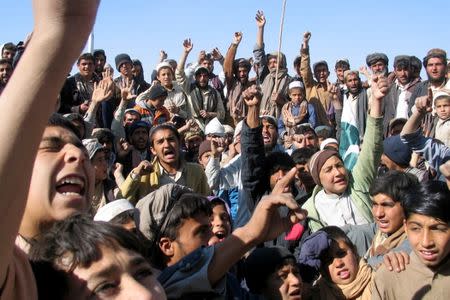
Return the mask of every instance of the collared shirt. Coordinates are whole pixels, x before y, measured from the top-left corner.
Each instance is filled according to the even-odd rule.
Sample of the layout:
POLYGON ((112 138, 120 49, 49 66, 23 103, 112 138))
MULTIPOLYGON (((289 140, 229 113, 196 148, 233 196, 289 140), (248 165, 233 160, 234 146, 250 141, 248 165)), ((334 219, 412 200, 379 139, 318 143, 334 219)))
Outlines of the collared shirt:
POLYGON ((430 299, 448 299, 450 294, 450 276, 448 275, 450 270, 450 260, 448 256, 441 265, 435 270, 430 269, 424 265, 414 251, 410 255, 410 264, 406 266, 406 270, 399 273, 387 270, 384 265, 375 273, 373 280, 372 293, 372 299, 420 299, 425 300, 430 299))
POLYGON ((160 163, 159 165, 160 169, 160 173, 161 175, 159 179, 160 183, 160 186, 170 183, 176 183, 180 185, 186 186, 186 179, 183 175, 184 168, 184 164, 181 164, 179 169, 177 170, 175 174, 171 174, 164 169, 160 163))
POLYGON ((403 86, 396 80, 395 85, 396 83, 398 94, 398 101, 396 109, 396 114, 395 118, 403 118, 407 119, 408 117, 408 101, 411 95, 409 92, 408 94, 409 83, 403 86), (407 97, 408 95, 409 94, 409 97, 407 97))
POLYGON ((439 119, 436 125, 435 134, 435 138, 440 140, 441 141, 448 147, 450 147, 450 119, 446 120, 439 119))

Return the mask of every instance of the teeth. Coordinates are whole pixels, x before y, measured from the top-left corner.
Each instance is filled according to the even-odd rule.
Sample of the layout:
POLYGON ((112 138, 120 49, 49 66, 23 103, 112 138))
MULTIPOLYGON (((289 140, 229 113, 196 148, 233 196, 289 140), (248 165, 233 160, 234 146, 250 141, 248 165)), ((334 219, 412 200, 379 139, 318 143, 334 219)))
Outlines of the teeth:
POLYGON ((62 195, 73 196, 80 196, 80 194, 79 193, 71 192, 66 192, 62 193, 62 195))
POLYGON ((73 184, 80 185, 82 188, 84 185, 84 181, 77 177, 68 177, 64 179, 61 183, 62 184, 73 184))

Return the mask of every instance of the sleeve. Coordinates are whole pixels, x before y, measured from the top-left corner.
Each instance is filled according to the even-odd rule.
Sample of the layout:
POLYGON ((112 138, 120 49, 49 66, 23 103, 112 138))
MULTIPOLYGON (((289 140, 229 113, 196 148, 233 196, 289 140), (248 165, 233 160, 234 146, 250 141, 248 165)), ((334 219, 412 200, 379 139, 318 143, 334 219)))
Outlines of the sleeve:
POLYGON ((184 70, 181 70, 177 68, 175 72, 175 75, 176 81, 180 86, 185 93, 188 94, 190 93, 189 89, 190 87, 190 83, 184 70))
POLYGON ((308 121, 314 129, 316 127, 317 123, 317 117, 315 111, 314 105, 310 104, 308 104, 308 110, 309 116, 308 121))
POLYGON ((223 66, 223 70, 225 77, 225 83, 227 88, 230 88, 232 84, 233 74, 233 65, 238 45, 233 43, 229 46, 229 47, 227 52, 225 58, 223 66))
POLYGON ((259 45, 255 45, 253 52, 254 60, 254 64, 258 65, 259 66, 257 70, 257 75, 261 83, 263 81, 265 77, 268 73, 267 62, 267 60, 264 47, 266 46, 264 44, 262 48, 257 47, 259 45))
POLYGON ((118 199, 119 198, 124 198, 132 202, 136 200, 136 196, 140 183, 141 182, 137 179, 135 180, 131 178, 131 174, 129 174, 125 180, 119 187, 118 199))
POLYGON ((221 123, 223 123, 225 119, 225 109, 223 103, 222 98, 220 94, 216 89, 217 105, 217 117, 221 123))
POLYGON ((188 63, 184 71, 185 73, 185 75, 188 80, 188 82, 193 78, 195 71, 195 69, 199 66, 198 62, 188 63))
POLYGON ((232 159, 228 164, 221 168, 220 169, 220 164, 219 159, 210 159, 205 169, 206 176, 208 177, 208 181, 209 185, 212 190, 217 191, 223 189, 228 189, 236 186, 239 184, 238 179, 238 174, 240 171, 241 164, 241 160, 240 155, 232 159))
POLYGON ((388 280, 388 276, 385 277, 384 275, 388 275, 384 271, 384 266, 382 266, 379 270, 372 275, 372 280, 370 284, 370 288, 372 293, 372 300, 377 300, 388 299, 386 292, 386 286, 384 282, 388 280))
POLYGON ((117 139, 124 138, 126 137, 125 130, 122 124, 122 122, 126 108, 126 104, 122 100, 119 105, 119 106, 114 114, 114 117, 111 124, 111 129, 116 138, 117 139))
MULTIPOLYGON (((408 254, 412 252, 412 249, 408 239, 406 239, 398 246, 390 250, 390 252, 400 252, 402 251, 408 253, 408 254)), ((384 256, 382 255, 377 255, 367 259, 367 263, 374 269, 375 269, 383 263, 383 260, 384 256)))
POLYGON ((309 89, 313 87, 314 83, 314 81, 310 63, 310 60, 309 47, 307 48, 302 48, 301 51, 301 56, 300 71, 303 81, 305 85, 305 89, 309 89))

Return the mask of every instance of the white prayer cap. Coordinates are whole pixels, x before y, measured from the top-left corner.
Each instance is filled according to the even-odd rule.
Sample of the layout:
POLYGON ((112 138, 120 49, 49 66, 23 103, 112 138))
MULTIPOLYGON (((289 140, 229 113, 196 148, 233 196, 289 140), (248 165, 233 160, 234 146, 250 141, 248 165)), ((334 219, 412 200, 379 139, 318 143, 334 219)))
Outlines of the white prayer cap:
POLYGON ((104 206, 98 209, 97 213, 94 217, 94 221, 103 221, 108 222, 120 214, 126 211, 135 210, 135 208, 128 200, 124 199, 119 199, 108 203, 104 206))
POLYGON ((304 89, 304 86, 302 82, 300 81, 294 81, 290 83, 288 87, 289 91, 290 90, 294 88, 299 88, 304 89))
POLYGON ((328 138, 324 140, 323 140, 320 145, 320 150, 324 150, 325 147, 330 144, 334 143, 338 145, 339 145, 338 141, 336 139, 332 138, 328 138))
POLYGON ((225 134, 225 129, 224 127, 218 119, 219 118, 215 117, 206 125, 205 130, 205 135, 210 135, 208 134, 219 136, 224 136, 225 134))

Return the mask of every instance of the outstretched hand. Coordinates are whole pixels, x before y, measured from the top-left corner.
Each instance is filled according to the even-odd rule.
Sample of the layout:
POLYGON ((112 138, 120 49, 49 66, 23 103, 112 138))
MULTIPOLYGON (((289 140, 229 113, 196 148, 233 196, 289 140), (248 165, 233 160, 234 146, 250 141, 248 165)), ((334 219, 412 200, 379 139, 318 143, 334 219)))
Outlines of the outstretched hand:
POLYGON ((258 28, 262 28, 264 27, 266 23, 266 19, 264 15, 263 11, 258 10, 255 17, 256 23, 258 28))
POLYGON ((103 80, 102 80, 98 83, 94 83, 94 88, 92 96, 92 101, 96 103, 99 103, 107 100, 110 99, 113 93, 113 83, 111 80, 105 79, 103 80))
POLYGON ((122 100, 129 101, 133 99, 137 97, 135 96, 137 95, 133 94, 132 89, 134 84, 134 80, 131 80, 127 78, 120 84, 121 94, 122 100))
POLYGON ((309 43, 311 36, 311 32, 308 31, 304 33, 303 36, 303 42, 305 46, 306 44, 306 47, 309 43))
POLYGON ((189 52, 193 49, 193 45, 190 38, 183 40, 183 46, 185 53, 191 53, 189 52))
POLYGON ((253 85, 248 88, 242 93, 245 103, 247 106, 248 107, 252 107, 257 106, 259 105, 262 98, 262 94, 260 88, 259 88, 255 85, 253 85))

